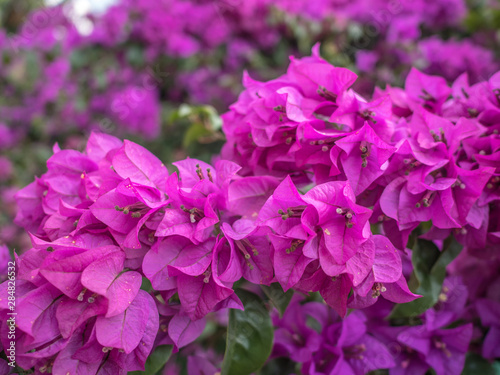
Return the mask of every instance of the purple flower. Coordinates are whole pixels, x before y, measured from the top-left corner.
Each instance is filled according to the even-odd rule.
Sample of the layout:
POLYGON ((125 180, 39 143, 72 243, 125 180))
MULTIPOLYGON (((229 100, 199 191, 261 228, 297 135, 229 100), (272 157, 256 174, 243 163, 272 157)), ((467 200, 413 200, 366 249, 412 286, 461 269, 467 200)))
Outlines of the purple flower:
POLYGON ((365 323, 366 319, 363 314, 356 312, 351 314, 341 322, 335 323, 323 329, 323 341, 320 349, 314 355, 312 360, 304 364, 303 371, 312 374, 335 373, 352 374, 359 375, 378 369, 392 368, 395 364, 392 356, 386 347, 379 341, 372 336, 368 334, 365 323))
POLYGON ((380 139, 369 125, 365 124, 362 128, 353 134, 347 136, 336 142, 336 145, 343 151, 338 159, 341 164, 345 174, 352 187, 355 194, 358 195, 368 188, 376 179, 384 174, 387 163, 390 157, 394 152, 395 148, 387 144, 380 139))
POLYGON ((451 93, 451 90, 448 86, 444 78, 436 76, 431 76, 424 74, 413 68, 412 68, 406 80, 405 89, 409 99, 413 102, 428 108, 435 112, 439 112, 443 104, 451 93))
MULTIPOLYGON (((371 214, 370 210, 355 204, 355 197, 349 182, 331 182, 316 186, 304 195, 304 200, 310 205, 303 215, 304 225, 310 235, 315 237, 315 240, 319 242, 319 246, 308 246, 306 255, 312 258, 319 258, 323 269, 329 276, 336 276, 346 262, 357 254, 359 247, 371 236, 368 220, 371 214)), ((366 258, 369 267, 371 255, 366 258)))
MULTIPOLYGON (((425 361, 429 365, 435 370, 438 375, 450 375, 460 373, 463 368, 465 360, 465 354, 468 348, 472 335, 472 324, 465 325, 450 329, 431 329, 426 326, 415 326, 402 331, 397 337, 398 341, 422 354, 425 361)), ((404 366, 408 367, 408 363, 404 366)))
POLYGON ((402 273, 402 267, 400 255, 389 240, 385 237, 379 235, 375 235, 371 237, 375 245, 375 254, 371 270, 364 280, 358 285, 355 285, 353 297, 349 305, 350 308, 363 308, 374 304, 380 296, 393 302, 400 303, 409 302, 420 296, 414 294, 409 290, 405 279, 402 273))
POLYGON ((489 327, 488 333, 485 336, 482 348, 482 355, 486 358, 492 359, 499 357, 500 329, 498 314, 500 303, 496 301, 487 299, 480 299, 475 302, 476 309, 481 321, 482 326, 489 327))
POLYGON ((1 264, 0 273, 0 281, 4 281, 7 277, 8 271, 8 263, 11 259, 10 253, 8 247, 5 245, 0 245, 0 266, 1 264))
POLYGON ((263 229, 256 228, 251 222, 242 219, 237 221, 231 226, 226 223, 222 224, 221 229, 227 239, 230 250, 228 255, 227 246, 220 248, 219 256, 224 257, 229 256, 228 265, 224 273, 219 276, 221 280, 228 281, 236 281, 243 277, 244 279, 256 284, 268 285, 274 280, 273 269, 273 250, 270 242, 266 235, 267 231, 263 229))
POLYGON ((273 350, 273 356, 283 356, 288 357, 297 362, 307 362, 311 360, 314 354, 320 347, 323 340, 320 333, 318 332, 308 324, 308 320, 312 319, 322 326, 327 324, 329 312, 326 306, 316 302, 311 302, 302 304, 300 298, 294 297, 280 320, 276 313, 273 318, 274 325, 277 327, 274 334, 275 340, 273 350))

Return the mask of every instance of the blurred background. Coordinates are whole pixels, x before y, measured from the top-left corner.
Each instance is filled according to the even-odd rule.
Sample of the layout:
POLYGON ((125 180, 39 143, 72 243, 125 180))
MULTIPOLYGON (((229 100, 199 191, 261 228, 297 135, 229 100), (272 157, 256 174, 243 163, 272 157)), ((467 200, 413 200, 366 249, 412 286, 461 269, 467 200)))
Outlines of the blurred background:
POLYGON ((166 163, 190 156, 208 161, 217 154, 224 141, 220 117, 237 98, 245 70, 255 80, 270 80, 285 72, 290 56, 307 56, 316 43, 321 43, 321 55, 334 65, 348 67, 360 75, 354 89, 369 98, 377 86, 401 86, 412 65, 427 73, 444 76, 450 83, 466 72, 471 84, 487 79, 499 69, 500 3, 495 0, 293 0, 0 0, 0 245, 7 244, 11 251, 27 247, 26 238, 14 223, 15 211, 13 194, 43 172, 54 147, 82 149, 90 132, 95 130, 130 139, 145 146, 166 163))

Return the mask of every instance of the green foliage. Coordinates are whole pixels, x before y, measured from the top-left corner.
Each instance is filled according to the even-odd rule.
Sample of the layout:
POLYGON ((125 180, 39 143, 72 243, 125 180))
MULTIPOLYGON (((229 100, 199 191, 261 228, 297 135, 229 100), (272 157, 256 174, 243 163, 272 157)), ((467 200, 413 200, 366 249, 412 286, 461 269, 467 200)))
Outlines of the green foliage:
POLYGON ((479 31, 490 30, 494 31, 500 29, 500 9, 496 9, 489 6, 485 2, 481 1, 471 1, 471 8, 468 13, 464 22, 465 25, 469 32, 473 33, 479 31))
POLYGON ((466 359, 465 365, 463 370, 462 375, 475 375, 479 374, 484 375, 500 375, 500 368, 498 365, 498 361, 492 364, 482 357, 480 355, 472 353, 468 353, 466 359))
POLYGON ((150 281, 150 280, 145 277, 142 277, 142 280, 141 289, 147 292, 151 292, 153 290, 152 285, 150 281))
POLYGON ((414 267, 414 271, 409 282, 410 289, 415 293, 424 296, 408 303, 396 305, 391 314, 390 318, 400 318, 417 316, 423 313, 437 303, 444 279, 446 275, 446 267, 451 261, 457 257, 461 250, 462 246, 450 238, 445 241, 441 252, 433 242, 421 239, 418 240, 412 254, 412 262, 414 267))
POLYGON ((244 290, 238 290, 236 293, 243 303, 245 308, 244 311, 233 309, 230 310, 226 349, 221 372, 222 375, 248 375, 254 372, 263 366, 271 352, 273 344, 274 333, 272 324, 269 313, 261 299, 256 295, 244 290))
POLYGON ((145 371, 138 371, 128 372, 128 375, 154 375, 158 373, 163 367, 169 359, 172 353, 173 345, 161 345, 156 348, 149 356, 146 361, 145 367, 145 371))
POLYGON ((285 293, 279 283, 274 283, 269 286, 261 285, 262 289, 268 298, 269 298, 273 305, 279 312, 281 317, 282 317, 293 296, 294 291, 291 289, 286 292, 285 293))

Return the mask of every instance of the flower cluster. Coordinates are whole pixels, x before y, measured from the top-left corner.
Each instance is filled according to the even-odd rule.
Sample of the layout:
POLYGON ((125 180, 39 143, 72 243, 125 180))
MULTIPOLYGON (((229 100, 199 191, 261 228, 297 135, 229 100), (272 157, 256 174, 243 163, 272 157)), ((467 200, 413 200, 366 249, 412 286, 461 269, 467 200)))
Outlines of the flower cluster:
MULTIPOLYGON (((281 245, 288 253, 296 252, 306 260, 317 259, 323 272, 336 282, 349 279, 347 286, 338 283, 337 293, 351 294, 347 308, 364 308, 373 304, 379 295, 392 302, 406 302, 412 299, 403 277, 398 281, 392 247, 407 251, 409 236, 415 234, 442 246, 447 238, 454 237, 465 247, 460 256, 447 270, 451 276, 444 283, 436 305, 418 318, 421 325, 388 326, 380 331, 380 319, 388 316, 391 309, 379 314, 371 335, 384 344, 398 343, 398 355, 379 349, 381 364, 374 363, 369 347, 363 343, 364 331, 360 329, 359 336, 349 331, 359 342, 350 341, 342 352, 342 324, 320 321, 324 332, 328 324, 337 324, 335 331, 322 338, 311 327, 282 324, 293 332, 280 334, 284 342, 276 341, 276 354, 294 356, 294 361, 304 362, 304 373, 345 371, 360 374, 394 364, 394 373, 424 373, 430 365, 439 375, 460 373, 472 336, 472 323, 481 322, 473 339, 485 358, 496 358, 498 320, 495 312, 499 299, 493 290, 498 281, 500 175, 499 100, 498 73, 489 80, 470 85, 465 72, 450 87, 442 77, 426 75, 413 68, 403 89, 388 86, 385 90, 377 89, 371 102, 350 89, 357 76, 348 70, 331 66, 319 57, 317 49, 311 58, 292 59, 286 75, 268 82, 258 82, 247 76, 244 80, 246 89, 223 119, 227 141, 221 157, 238 161, 246 166, 240 173, 251 176, 271 174, 277 178, 288 176, 259 213, 259 219, 273 225, 272 241, 277 250, 276 234, 296 239, 281 245), (376 246, 372 268, 366 275, 359 266, 370 254, 371 242, 376 246), (349 256, 343 276, 335 274, 342 256, 349 256), (370 235, 368 222, 386 236, 370 235), (302 189, 309 189, 305 195, 298 194, 293 182, 302 189), (458 321, 470 322, 452 329, 447 328, 458 321), (327 344, 332 336, 337 344, 327 344), (341 255, 330 249, 343 249, 341 255), (311 248, 311 240, 320 246, 311 248), (284 221, 277 220, 276 210, 284 221)), ((309 273, 309 263, 304 272, 307 276, 293 287, 304 292, 315 290, 317 273, 309 273)), ((327 291, 319 289, 321 296, 342 316, 344 306, 340 306, 337 294, 332 302, 327 291)), ((303 313, 290 313, 294 322, 307 320, 299 314, 316 315, 307 303, 303 313)), ((366 320, 359 312, 358 319, 366 320)))
MULTIPOLYGON (((437 374, 458 374, 462 371, 473 329, 471 323, 454 328, 445 328, 458 317, 460 309, 464 308, 468 296, 463 293, 451 302, 445 300, 421 317, 422 324, 411 326, 390 326, 385 318, 392 306, 388 303, 378 304, 373 308, 355 311, 343 319, 331 311, 322 303, 301 301, 301 297, 294 299, 281 319, 275 313, 274 318, 276 329, 273 357, 290 356, 292 360, 302 364, 302 374, 365 374, 375 370, 388 369, 390 374, 425 374, 429 368, 433 368, 437 374)), ((448 289, 448 295, 452 296, 458 291, 448 288, 454 284, 449 278, 443 286, 448 289)))
POLYGON ((369 102, 350 88, 357 76, 347 69, 334 67, 321 59, 316 49, 312 57, 292 60, 285 76, 263 83, 245 77, 246 89, 228 113, 223 115, 225 132, 228 140, 222 151, 222 158, 234 160, 246 166, 243 173, 249 175, 274 175, 280 178, 288 175, 300 186, 347 181, 352 194, 362 205, 375 207, 372 222, 382 222, 385 231, 397 248, 404 250, 409 233, 421 223, 432 220, 434 228, 427 238, 442 239, 452 232, 460 236, 463 243, 470 242, 475 230, 481 230, 483 240, 478 247, 486 245, 489 219, 489 204, 499 199, 498 150, 498 116, 500 112, 496 75, 489 81, 470 86, 465 73, 450 88, 443 78, 425 75, 414 69, 407 78, 405 89, 391 88, 377 91, 369 102))
POLYGON ((232 288, 233 283, 243 278, 251 283, 268 285, 277 280, 285 290, 318 291, 340 316, 345 316, 348 303, 361 307, 375 303, 380 296, 395 302, 408 302, 418 297, 409 291, 402 273, 400 254, 386 237, 372 234, 369 225, 371 210, 356 204, 354 193, 349 183, 336 181, 319 185, 300 195, 289 177, 281 182, 273 177, 242 177, 237 174, 241 167, 229 161, 219 160, 214 167, 192 158, 174 163, 179 171, 170 175, 164 165, 145 149, 134 143, 95 133, 90 137, 85 153, 57 149, 47 163, 48 172, 17 194, 19 209, 17 221, 31 233, 33 247, 20 257, 18 278, 25 289, 18 308, 29 312, 36 300, 37 310, 21 318, 18 326, 26 335, 18 350, 21 366, 40 368, 61 367, 61 358, 79 359, 63 365, 76 366, 80 360, 90 369, 104 365, 129 371, 141 368, 159 330, 157 341, 183 346, 202 333, 205 314, 224 308, 243 308, 232 288), (143 276, 149 280, 155 293, 151 294, 141 289, 143 276), (80 353, 93 349, 102 354, 89 361, 80 353), (41 349, 51 341, 51 350, 41 349), (49 327, 41 322, 52 321, 49 327))

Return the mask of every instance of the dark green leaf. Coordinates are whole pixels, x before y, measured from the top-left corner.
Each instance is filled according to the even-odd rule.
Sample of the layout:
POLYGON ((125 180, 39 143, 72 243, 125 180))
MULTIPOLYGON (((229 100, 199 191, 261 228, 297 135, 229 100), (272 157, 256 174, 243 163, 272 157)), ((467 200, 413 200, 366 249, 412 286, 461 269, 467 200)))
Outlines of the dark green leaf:
POLYGON ((126 57, 129 63, 133 66, 139 67, 140 66, 144 64, 144 60, 143 53, 142 49, 138 46, 135 45, 130 47, 126 50, 126 57))
POLYGON ((128 372, 128 375, 154 375, 160 371, 166 363, 170 357, 172 353, 173 345, 161 345, 156 348, 150 355, 146 361, 145 367, 145 371, 138 371, 128 372))
POLYGON ((494 372, 495 375, 500 375, 500 362, 498 361, 494 361, 492 365, 494 372))
POLYGON ((238 290, 236 293, 243 303, 245 308, 244 311, 232 309, 230 311, 225 354, 221 372, 222 375, 248 375, 254 372, 263 366, 271 352, 274 334, 271 320, 268 312, 262 300, 254 294, 244 290, 238 290))
POLYGON ((475 375, 479 374, 484 375, 496 375, 497 373, 492 365, 485 359, 479 355, 472 353, 468 353, 466 359, 465 365, 463 370, 462 375, 475 375))
POLYGON ((396 305, 390 316, 392 318, 400 318, 417 316, 423 313, 437 303, 444 279, 446 275, 446 266, 460 253, 462 246, 450 238, 448 238, 443 245, 443 251, 440 251, 434 243, 430 241, 419 239, 412 254, 412 262, 414 266, 414 271, 409 283, 410 288, 414 293, 424 296, 411 302, 402 304, 396 305))
POLYGON ((144 278, 143 276, 142 281, 141 289, 147 292, 151 292, 153 290, 151 282, 145 276, 144 278))
POLYGON ((285 293, 279 283, 274 283, 269 286, 261 285, 261 287, 274 306, 279 312, 281 317, 283 314, 291 300, 293 296, 293 290, 291 289, 285 293))

